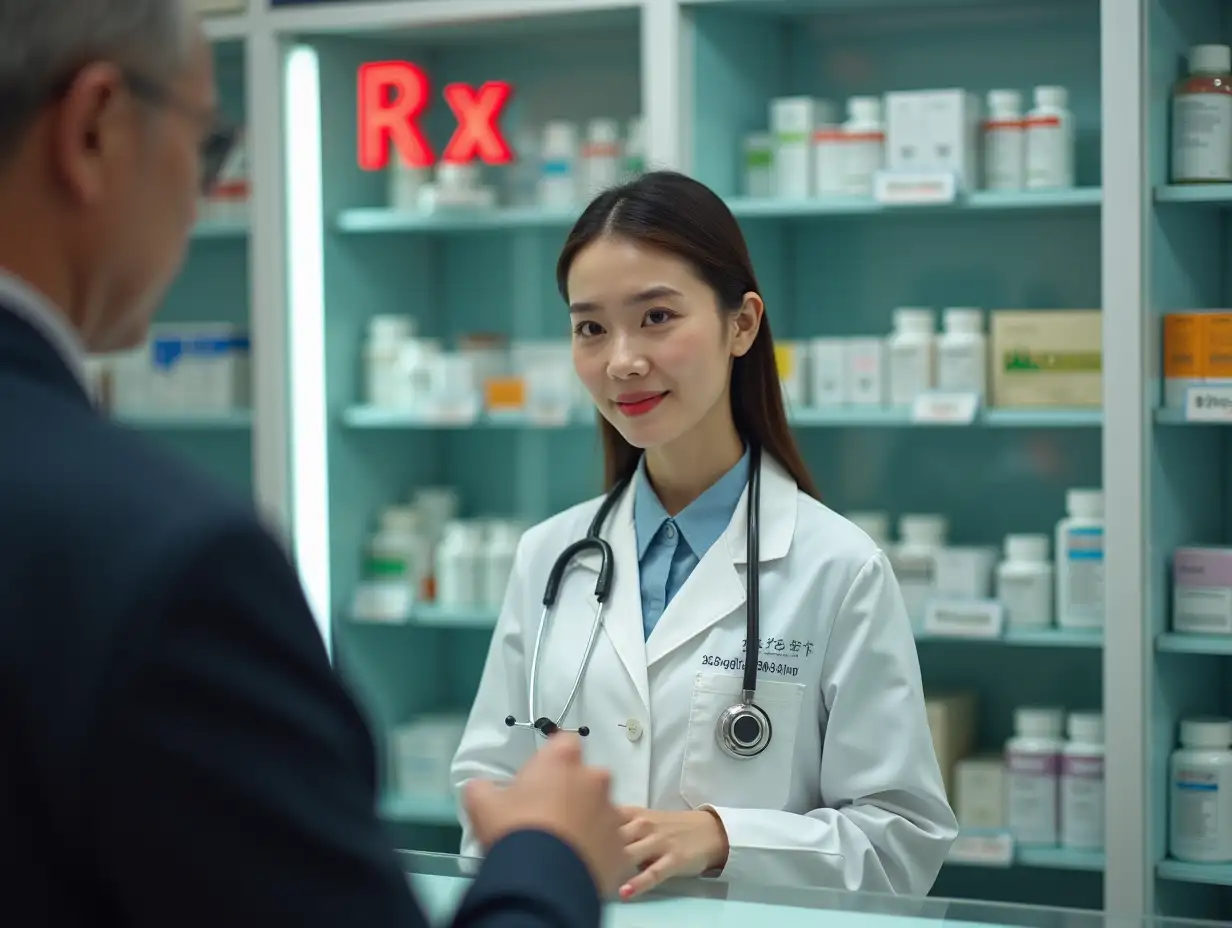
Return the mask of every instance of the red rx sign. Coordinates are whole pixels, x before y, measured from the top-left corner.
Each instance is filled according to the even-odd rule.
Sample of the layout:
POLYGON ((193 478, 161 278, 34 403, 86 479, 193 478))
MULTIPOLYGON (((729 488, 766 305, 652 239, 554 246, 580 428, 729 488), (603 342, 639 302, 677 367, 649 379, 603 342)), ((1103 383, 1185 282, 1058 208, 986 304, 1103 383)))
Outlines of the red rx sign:
MULTIPOLYGON (((388 165, 391 141, 405 163, 415 167, 429 167, 438 160, 418 123, 430 103, 430 83, 422 69, 408 62, 387 61, 363 64, 358 73, 358 163, 364 170, 382 170, 388 165)), ((500 115, 512 93, 512 84, 490 80, 477 89, 462 83, 449 84, 443 88, 443 97, 455 116, 458 125, 440 157, 447 163, 465 163, 477 160, 496 165, 511 163, 513 154, 498 125, 500 115)))

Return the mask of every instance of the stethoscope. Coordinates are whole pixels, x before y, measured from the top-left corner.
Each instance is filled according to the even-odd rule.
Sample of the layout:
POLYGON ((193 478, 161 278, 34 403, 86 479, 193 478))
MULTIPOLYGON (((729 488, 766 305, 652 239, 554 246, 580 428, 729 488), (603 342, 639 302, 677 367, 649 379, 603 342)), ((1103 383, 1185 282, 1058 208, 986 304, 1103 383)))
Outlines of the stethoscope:
MULTIPOLYGON (((542 601, 543 609, 532 657, 528 690, 528 718, 535 721, 518 722, 512 714, 505 718, 506 726, 536 730, 544 738, 563 730, 585 737, 591 732, 588 725, 569 730, 561 725, 578 694, 585 671, 596 645, 613 580, 614 556, 611 545, 599 535, 603 525, 633 477, 629 475, 614 486, 603 501, 584 538, 568 546, 556 559, 549 574, 542 601), (543 639, 566 572, 575 557, 588 550, 600 554, 600 567, 594 593, 597 607, 586 649, 564 706, 556 720, 535 715, 537 670, 543 639)), ((740 700, 720 713, 716 723, 716 739, 721 749, 733 758, 751 758, 763 752, 770 743, 772 728, 769 716, 755 701, 759 636, 759 551, 760 455, 757 448, 750 448, 749 497, 747 508, 747 590, 745 659, 740 700)))

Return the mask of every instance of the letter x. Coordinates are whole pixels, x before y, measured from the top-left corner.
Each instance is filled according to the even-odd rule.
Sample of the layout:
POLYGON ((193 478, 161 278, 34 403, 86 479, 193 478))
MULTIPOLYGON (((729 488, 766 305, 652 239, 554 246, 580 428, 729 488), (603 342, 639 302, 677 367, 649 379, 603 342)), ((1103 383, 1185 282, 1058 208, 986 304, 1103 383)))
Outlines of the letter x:
POLYGON ((443 160, 452 163, 466 163, 477 157, 487 163, 494 165, 508 164, 514 159, 511 150, 497 123, 503 108, 512 94, 512 87, 508 82, 491 81, 483 84, 478 91, 466 84, 456 83, 446 86, 442 94, 457 118, 458 126, 443 153, 443 160))

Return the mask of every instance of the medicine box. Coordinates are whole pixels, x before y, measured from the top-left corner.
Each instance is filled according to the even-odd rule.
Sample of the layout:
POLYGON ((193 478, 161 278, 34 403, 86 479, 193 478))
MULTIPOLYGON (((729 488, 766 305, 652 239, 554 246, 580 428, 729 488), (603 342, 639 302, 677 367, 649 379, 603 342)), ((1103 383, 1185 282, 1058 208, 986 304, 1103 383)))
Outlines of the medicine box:
POLYGON ((980 136, 981 110, 980 99, 974 94, 959 88, 895 92, 886 94, 886 170, 890 172, 920 174, 941 173, 954 175, 959 190, 971 190, 978 186, 977 157, 980 136))
POLYGON ((1164 406, 1179 408, 1185 407, 1187 390, 1191 387, 1206 385, 1226 385, 1232 382, 1232 310, 1194 310, 1169 313, 1163 319, 1163 338, 1164 406))
POLYGON ((972 753, 975 740, 977 696, 971 692, 936 692, 925 694, 926 712, 936 755, 948 795, 952 796, 954 789, 954 770, 958 761, 972 753))
POLYGON ((961 830, 978 829, 998 830, 1006 828, 1006 773, 1003 759, 995 755, 984 755, 961 759, 955 766, 955 794, 951 801, 961 830))
POLYGON ((1232 635, 1232 547, 1185 547, 1176 549, 1173 556, 1173 602, 1172 627, 1174 631, 1186 633, 1232 635))
POLYGON ((570 341, 563 339, 528 339, 512 341, 510 348, 510 367, 513 375, 523 380, 526 411, 536 416, 545 412, 550 416, 560 409, 585 409, 592 404, 585 386, 572 370, 570 341))
POLYGON ((978 547, 943 547, 936 552, 934 560, 934 577, 935 595, 939 598, 964 601, 985 599, 992 595, 992 580, 999 553, 996 548, 978 547))
POLYGON ((1102 403, 1102 327, 1100 310, 995 310, 990 315, 990 367, 992 380, 991 403, 998 407, 1099 407, 1102 403))
POLYGON ((111 358, 111 399, 113 407, 121 412, 210 413, 230 412, 250 406, 249 338, 246 332, 225 324, 153 326, 147 343, 140 348, 111 358))
POLYGON ((885 357, 885 344, 883 340, 874 338, 853 338, 845 340, 846 400, 850 405, 865 406, 884 406, 888 399, 888 370, 885 357))
POLYGON ((817 338, 812 340, 809 354, 810 398, 813 405, 819 407, 843 406, 848 400, 848 387, 846 371, 847 340, 842 338, 817 338))
POLYGON ((784 400, 790 408, 802 406, 808 401, 808 342, 783 341, 775 345, 775 358, 784 400))

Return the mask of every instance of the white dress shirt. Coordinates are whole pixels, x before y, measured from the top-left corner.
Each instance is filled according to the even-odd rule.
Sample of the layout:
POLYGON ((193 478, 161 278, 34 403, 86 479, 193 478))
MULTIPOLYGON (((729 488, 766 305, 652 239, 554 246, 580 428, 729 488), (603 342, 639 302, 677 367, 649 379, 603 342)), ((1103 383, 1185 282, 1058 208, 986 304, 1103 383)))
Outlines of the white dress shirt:
POLYGON ((60 310, 50 299, 24 280, 0 267, 0 311, 7 311, 15 314, 26 321, 42 334, 62 358, 85 390, 89 391, 89 382, 86 370, 86 351, 81 339, 60 310))

